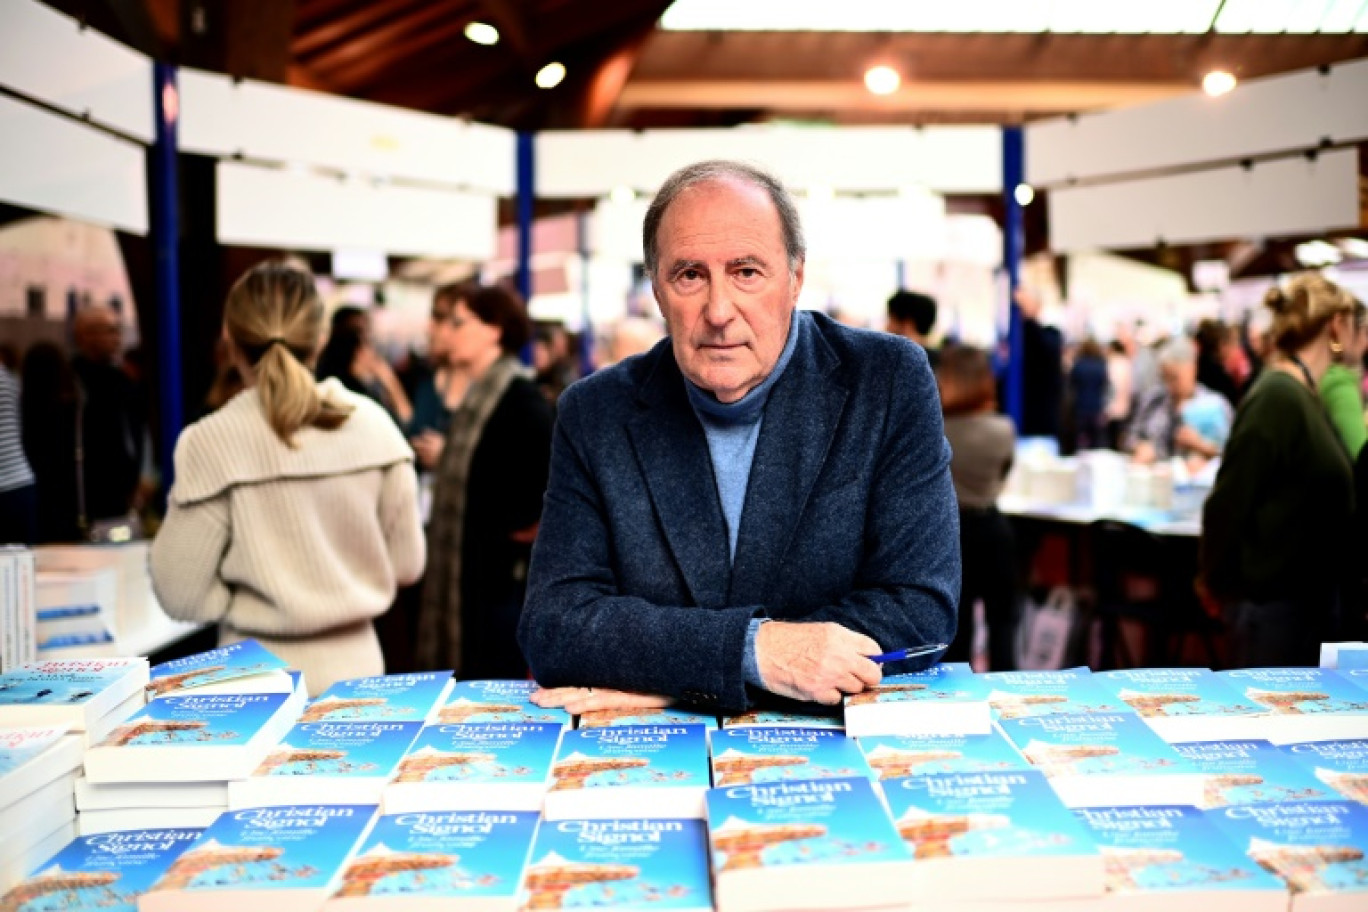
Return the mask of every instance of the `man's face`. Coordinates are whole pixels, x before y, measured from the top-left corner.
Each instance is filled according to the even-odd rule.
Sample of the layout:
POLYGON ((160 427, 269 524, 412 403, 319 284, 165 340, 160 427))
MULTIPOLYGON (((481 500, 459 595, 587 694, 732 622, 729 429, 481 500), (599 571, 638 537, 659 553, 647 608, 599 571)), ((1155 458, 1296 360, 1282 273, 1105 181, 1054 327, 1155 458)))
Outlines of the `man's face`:
POLYGON ((89 360, 101 363, 112 362, 119 354, 122 347, 122 336, 118 317, 113 312, 93 311, 84 315, 75 336, 76 345, 81 354, 89 360))
POLYGON ((724 402, 736 402, 772 372, 786 343, 791 318, 802 286, 802 263, 791 274, 778 212, 764 189, 732 179, 720 179, 690 186, 669 206, 658 230, 659 259, 652 288, 667 324, 677 362, 687 379, 724 402))
POLYGON ((1196 381, 1196 362, 1170 363, 1162 365, 1161 370, 1162 380, 1171 397, 1178 401, 1184 401, 1192 396, 1195 391, 1196 381))

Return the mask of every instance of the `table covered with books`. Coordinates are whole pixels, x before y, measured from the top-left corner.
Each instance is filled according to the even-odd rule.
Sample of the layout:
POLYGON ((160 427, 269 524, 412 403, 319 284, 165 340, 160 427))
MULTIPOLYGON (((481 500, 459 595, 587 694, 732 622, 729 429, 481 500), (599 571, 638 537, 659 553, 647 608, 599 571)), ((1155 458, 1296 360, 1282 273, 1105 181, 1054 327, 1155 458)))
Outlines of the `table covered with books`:
POLYGON ((1097 910, 1121 909, 1368 910, 1368 668, 1352 667, 1362 650, 1344 647, 1340 668, 1068 670, 977 674, 961 663, 888 678, 827 716, 758 711, 720 719, 680 709, 568 715, 530 703, 531 681, 456 681, 445 671, 345 680, 310 702, 301 677, 252 640, 150 668, 141 658, 37 663, 0 676, 0 910, 179 910, 677 909, 737 911, 794 909, 1097 910))

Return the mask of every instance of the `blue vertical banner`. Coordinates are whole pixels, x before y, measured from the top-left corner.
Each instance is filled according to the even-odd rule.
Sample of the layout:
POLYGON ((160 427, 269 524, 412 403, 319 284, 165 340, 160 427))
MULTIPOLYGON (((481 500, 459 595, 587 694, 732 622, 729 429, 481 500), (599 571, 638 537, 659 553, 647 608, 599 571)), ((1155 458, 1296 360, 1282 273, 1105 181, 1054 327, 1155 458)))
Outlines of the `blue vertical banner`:
POLYGON ((177 69, 167 63, 155 62, 153 75, 154 81, 155 142, 150 154, 150 235, 154 258, 154 286, 156 298, 158 351, 160 435, 159 460, 164 490, 169 491, 173 478, 175 445, 184 423, 181 350, 179 255, 178 180, 178 143, 179 99, 177 69))
POLYGON ((1016 188, 1025 181, 1025 155, 1023 129, 1018 126, 1005 126, 1003 130, 1003 191, 1004 213, 1003 236, 1003 261, 1006 272, 1009 313, 1007 371, 1005 381, 1005 410, 1021 430, 1024 413, 1024 397, 1023 330, 1021 313, 1016 301, 1024 249, 1024 228, 1023 209, 1016 197, 1016 188))

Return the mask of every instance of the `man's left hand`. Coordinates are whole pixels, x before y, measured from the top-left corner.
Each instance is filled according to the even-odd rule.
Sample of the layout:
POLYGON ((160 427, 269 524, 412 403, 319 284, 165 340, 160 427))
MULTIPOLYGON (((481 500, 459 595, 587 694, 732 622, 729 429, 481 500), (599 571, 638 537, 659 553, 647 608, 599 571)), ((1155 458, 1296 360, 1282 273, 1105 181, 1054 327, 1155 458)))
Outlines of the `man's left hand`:
POLYGON ((611 689, 590 687, 563 687, 559 688, 542 688, 532 692, 531 701, 542 708, 562 708, 575 716, 588 711, 635 709, 648 710, 668 707, 676 701, 672 698, 660 695, 626 692, 611 689))

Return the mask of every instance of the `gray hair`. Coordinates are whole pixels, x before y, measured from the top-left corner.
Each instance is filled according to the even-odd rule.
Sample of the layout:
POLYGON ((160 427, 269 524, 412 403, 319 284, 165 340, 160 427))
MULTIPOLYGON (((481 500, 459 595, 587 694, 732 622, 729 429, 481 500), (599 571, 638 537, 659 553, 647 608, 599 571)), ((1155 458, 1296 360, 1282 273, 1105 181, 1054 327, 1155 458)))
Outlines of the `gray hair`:
POLYGON ((768 194, 778 213, 790 271, 794 273, 805 258, 806 250, 801 221, 793 198, 776 177, 753 165, 729 160, 710 160, 686 166, 676 171, 665 180, 649 206, 643 224, 643 242, 647 275, 654 278, 659 258, 658 233, 666 211, 682 192, 695 185, 712 181, 732 179, 758 187, 768 194))
POLYGON ((1159 351, 1157 359, 1160 365, 1174 365, 1189 364, 1195 362, 1197 354, 1196 346, 1192 339, 1184 335, 1178 335, 1166 342, 1159 351))

